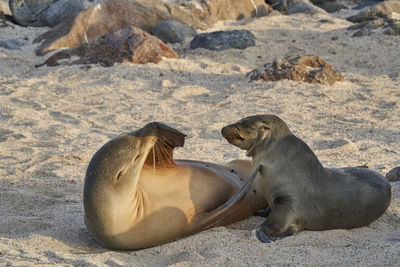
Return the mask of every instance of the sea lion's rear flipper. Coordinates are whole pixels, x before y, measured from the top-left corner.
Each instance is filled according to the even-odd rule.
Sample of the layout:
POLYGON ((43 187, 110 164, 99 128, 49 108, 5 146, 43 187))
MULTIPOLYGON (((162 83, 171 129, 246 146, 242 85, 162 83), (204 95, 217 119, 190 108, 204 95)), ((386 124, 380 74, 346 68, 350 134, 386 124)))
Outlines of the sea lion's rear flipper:
POLYGON ((184 145, 186 135, 183 133, 169 126, 159 122, 152 122, 152 124, 156 127, 157 131, 157 137, 160 139, 164 140, 172 149, 176 147, 183 147, 184 145))
POLYGON ((222 220, 234 212, 234 208, 238 206, 251 187, 251 185, 261 168, 261 165, 258 165, 249 178, 235 195, 226 202, 217 208, 209 212, 204 213, 204 215, 200 217, 196 223, 195 222, 195 227, 201 230, 204 230, 212 227, 218 224, 222 220))
POLYGON ((157 141, 147 157, 145 164, 146 165, 154 166, 156 168, 163 168, 170 167, 175 165, 173 158, 173 149, 176 147, 183 147, 186 135, 179 131, 169 126, 159 122, 151 122, 144 127, 143 135, 144 134, 150 135, 149 134, 153 135, 157 137, 157 141))

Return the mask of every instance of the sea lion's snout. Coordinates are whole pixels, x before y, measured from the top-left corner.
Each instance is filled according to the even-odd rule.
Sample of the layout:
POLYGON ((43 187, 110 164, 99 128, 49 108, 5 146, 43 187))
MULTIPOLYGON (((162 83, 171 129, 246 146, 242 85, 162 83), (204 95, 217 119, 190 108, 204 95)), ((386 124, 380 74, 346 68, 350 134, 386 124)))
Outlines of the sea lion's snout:
POLYGON ((231 144, 237 146, 242 149, 246 149, 245 147, 246 141, 247 143, 246 137, 241 130, 241 128, 236 124, 232 124, 227 126, 226 126, 221 129, 222 136, 231 144))
POLYGON ((224 138, 228 140, 230 139, 230 137, 228 133, 229 133, 229 126, 226 126, 221 129, 221 133, 224 138))
POLYGON ((227 141, 231 143, 236 140, 244 140, 240 135, 238 130, 233 126, 231 125, 229 125, 222 128, 221 132, 224 138, 228 140, 227 141))

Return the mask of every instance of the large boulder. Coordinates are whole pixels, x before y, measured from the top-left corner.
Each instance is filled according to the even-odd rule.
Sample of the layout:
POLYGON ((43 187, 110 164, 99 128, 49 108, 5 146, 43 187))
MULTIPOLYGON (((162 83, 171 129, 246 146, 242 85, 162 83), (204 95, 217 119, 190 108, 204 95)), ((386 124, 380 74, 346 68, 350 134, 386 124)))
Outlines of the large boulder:
POLYGON ((62 64, 72 65, 73 64, 99 64, 106 67, 110 67, 116 63, 121 63, 128 62, 136 64, 157 63, 162 60, 162 57, 175 58, 180 57, 170 47, 154 36, 140 29, 130 26, 125 26, 124 28, 118 29, 111 32, 77 48, 62 50, 53 55, 40 65, 56 66, 62 64))
POLYGON ((37 27, 48 26, 52 27, 58 24, 64 20, 73 17, 84 9, 82 1, 78 0, 10 0, 9 3, 13 18, 19 24, 23 26, 35 26, 37 27))
POLYGON ((279 60, 267 63, 263 67, 251 71, 246 75, 252 80, 278 81, 281 80, 286 79, 316 84, 316 83, 328 85, 332 85, 337 81, 343 81, 344 77, 333 69, 331 65, 321 58, 317 56, 303 56, 295 55, 279 60))
POLYGON ((177 20, 196 28, 201 29, 205 29, 213 25, 219 20, 247 18, 266 15, 270 9, 268 5, 262 0, 218 0, 202 1, 198 0, 184 1, 137 0, 111 0, 94 6, 80 13, 73 19, 68 20, 60 24, 51 30, 36 38, 34 42, 44 42, 37 48, 37 54, 42 55, 53 50, 61 48, 73 48, 105 34, 112 30, 120 28, 126 25, 132 25, 147 31, 151 32, 154 27, 163 21, 168 20, 177 20))

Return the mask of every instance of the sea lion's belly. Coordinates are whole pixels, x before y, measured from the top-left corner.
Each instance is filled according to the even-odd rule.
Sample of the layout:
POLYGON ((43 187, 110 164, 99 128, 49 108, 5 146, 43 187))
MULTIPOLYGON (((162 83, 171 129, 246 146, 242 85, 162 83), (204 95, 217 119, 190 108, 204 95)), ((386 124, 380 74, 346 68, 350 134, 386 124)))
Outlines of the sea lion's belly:
POLYGON ((229 224, 247 218, 257 210, 265 207, 265 202, 259 200, 260 196, 250 191, 240 203, 230 214, 219 219, 207 227, 204 223, 209 215, 208 213, 216 209, 228 201, 239 189, 243 183, 238 176, 234 174, 230 168, 214 164, 195 161, 177 161, 178 163, 175 167, 154 169, 148 166, 144 167, 141 172, 137 191, 133 197, 136 201, 126 200, 136 204, 132 207, 120 209, 126 213, 122 217, 125 225, 129 224, 128 229, 113 237, 116 242, 111 247, 130 249, 148 247, 168 242, 200 231, 209 227, 229 224))
POLYGON ((196 213, 208 211, 215 209, 228 200, 239 188, 232 183, 222 175, 211 168, 206 164, 178 163, 175 168, 161 169, 143 168, 140 177, 140 184, 148 200, 148 204, 146 214, 153 214, 163 209, 173 207, 181 210, 187 217, 188 223, 196 213))

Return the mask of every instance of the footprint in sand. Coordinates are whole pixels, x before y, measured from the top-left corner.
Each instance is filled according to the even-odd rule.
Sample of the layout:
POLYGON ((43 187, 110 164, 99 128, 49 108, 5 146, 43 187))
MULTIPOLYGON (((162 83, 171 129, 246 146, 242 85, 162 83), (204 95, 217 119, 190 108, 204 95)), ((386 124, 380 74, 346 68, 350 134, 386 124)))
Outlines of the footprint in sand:
POLYGON ((0 128, 0 142, 11 141, 19 140, 20 139, 24 138, 26 137, 22 134, 14 134, 14 132, 10 130, 6 129, 0 128))
POLYGON ((318 140, 314 141, 311 143, 311 147, 315 150, 321 150, 332 149, 344 146, 348 144, 349 142, 343 139, 338 139, 334 140, 318 140))
POLYGON ((191 98, 194 98, 198 96, 205 95, 209 94, 210 92, 209 90, 201 86, 197 86, 195 85, 193 86, 182 86, 177 88, 172 92, 171 96, 176 99, 183 100, 187 100, 191 98))

